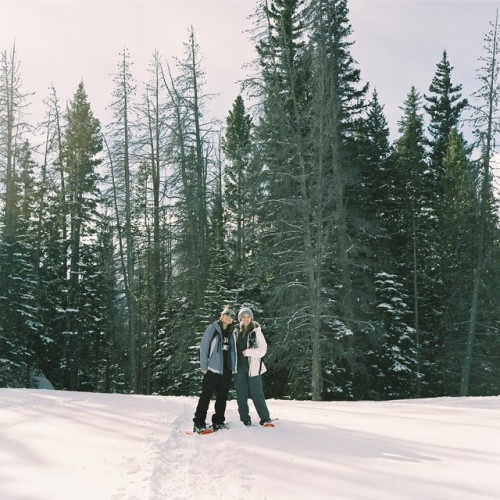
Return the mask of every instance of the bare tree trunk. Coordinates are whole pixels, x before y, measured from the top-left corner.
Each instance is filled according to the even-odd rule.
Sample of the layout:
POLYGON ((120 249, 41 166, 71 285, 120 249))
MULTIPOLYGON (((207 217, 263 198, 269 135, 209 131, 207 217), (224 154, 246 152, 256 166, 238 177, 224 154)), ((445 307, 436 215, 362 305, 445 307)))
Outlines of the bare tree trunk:
MULTIPOLYGON (((420 372, 420 348, 419 344, 420 340, 419 335, 419 298, 418 275, 418 254, 417 250, 418 244, 418 239, 416 233, 415 214, 412 212, 412 229, 413 251, 413 282, 414 304, 414 327, 416 332, 417 354, 417 364, 419 374, 420 372)), ((420 395, 420 376, 417 379, 417 395, 420 395)))
POLYGON ((460 396, 466 396, 468 392, 474 346, 476 334, 476 323, 479 305, 479 293, 486 249, 485 241, 489 196, 491 192, 490 165, 490 159, 493 153, 494 133, 494 124, 499 88, 498 76, 499 66, 497 58, 500 51, 498 35, 498 9, 492 33, 488 36, 490 59, 486 60, 486 73, 481 80, 485 83, 485 89, 486 112, 481 115, 482 121, 486 123, 486 130, 483 134, 484 140, 482 155, 483 170, 482 175, 482 184, 480 192, 480 211, 476 266, 474 270, 472 295, 465 356, 461 379, 460 396))
POLYGON ((5 108, 5 113, 4 117, 6 121, 3 128, 5 136, 5 158, 6 162, 5 181, 5 192, 4 233, 7 241, 14 237, 16 229, 17 213, 17 192, 15 183, 16 175, 16 168, 14 155, 16 135, 15 128, 15 116, 18 106, 18 99, 16 99, 17 86, 16 81, 18 77, 17 72, 17 63, 15 57, 15 47, 9 59, 6 53, 2 53, 2 70, 3 104, 5 108))
POLYGON ((193 31, 191 31, 190 39, 192 79, 194 92, 192 106, 195 129, 196 161, 196 205, 198 228, 198 238, 201 238, 197 245, 199 277, 202 291, 206 290, 205 289, 208 276, 209 262, 209 257, 208 253, 209 245, 208 223, 207 212, 207 200, 206 183, 207 171, 203 148, 203 140, 200 123, 201 113, 201 108, 199 94, 197 51, 193 31))
POLYGON ((162 122, 160 98, 160 83, 163 75, 159 59, 155 60, 155 68, 154 119, 150 125, 152 138, 151 145, 151 163, 152 185, 153 207, 153 230, 151 272, 152 272, 152 290, 151 301, 152 305, 151 330, 146 342, 147 371, 144 382, 146 392, 151 393, 151 382, 150 369, 152 362, 153 350, 160 328, 160 320, 164 298, 164 291, 163 287, 164 279, 162 269, 160 224, 161 226, 160 193, 160 185, 162 156, 161 139, 162 133, 160 124, 162 122))
POLYGON ((120 210, 118 204, 118 199, 117 186, 115 172, 115 166, 113 161, 112 154, 106 141, 104 141, 108 152, 108 158, 110 162, 110 169, 113 194, 113 201, 115 214, 118 243, 118 253, 120 261, 120 265, 123 276, 128 319, 127 324, 127 334, 129 354, 129 380, 132 391, 137 392, 137 372, 136 349, 136 335, 135 331, 136 319, 136 314, 135 297, 133 291, 133 281, 134 271, 131 259, 131 254, 128 249, 130 244, 129 237, 131 238, 131 233, 124 237, 121 225, 120 210))
POLYGON ((105 143, 109 158, 112 183, 113 201, 115 214, 120 264, 125 294, 127 327, 126 340, 128 351, 128 376, 131 390, 139 393, 138 376, 137 349, 137 326, 138 322, 136 289, 135 250, 135 242, 132 228, 133 224, 133 182, 131 152, 131 136, 130 117, 132 106, 131 100, 134 93, 134 86, 128 59, 128 51, 124 50, 121 55, 118 71, 114 76, 114 80, 116 87, 114 92, 115 100, 112 105, 115 119, 111 130, 112 144, 105 143))

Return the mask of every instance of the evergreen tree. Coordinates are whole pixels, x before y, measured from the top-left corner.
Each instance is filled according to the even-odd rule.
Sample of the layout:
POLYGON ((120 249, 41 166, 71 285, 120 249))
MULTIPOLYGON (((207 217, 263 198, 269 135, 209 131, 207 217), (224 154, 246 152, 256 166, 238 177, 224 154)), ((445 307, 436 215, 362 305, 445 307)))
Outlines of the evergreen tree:
POLYGON ((228 161, 224 174, 224 195, 227 217, 226 222, 230 230, 227 237, 229 245, 228 251, 234 256, 234 264, 236 268, 241 270, 246 255, 256 244, 254 233, 255 215, 258 202, 256 195, 258 180, 255 172, 251 171, 252 162, 251 161, 252 141, 251 137, 252 121, 250 117, 246 112, 244 102, 241 96, 238 95, 226 120, 226 131, 222 143, 222 147, 228 161))
POLYGON ((434 178, 429 170, 426 158, 423 118, 421 111, 421 97, 413 86, 405 103, 399 130, 400 135, 394 146, 392 157, 394 172, 389 195, 393 205, 389 209, 387 215, 387 225, 391 238, 391 244, 394 273, 402 278, 405 288, 405 294, 408 295, 412 314, 412 326, 416 332, 416 340, 419 351, 421 368, 424 374, 426 369, 421 361, 425 360, 431 370, 436 361, 435 356, 442 352, 442 340, 436 331, 437 339, 433 337, 427 329, 434 313, 431 291, 435 285, 433 273, 437 265, 434 245, 435 237, 435 213, 433 209, 434 189, 434 178), (423 333, 427 334, 426 340, 427 356, 422 353, 423 333))
POLYGON ((34 347, 39 328, 34 291, 36 290, 35 278, 37 273, 32 261, 33 243, 30 218, 33 205, 33 162, 31 158, 31 146, 23 139, 27 131, 24 109, 26 105, 27 95, 22 93, 20 72, 15 46, 11 53, 3 52, 0 57, 0 180, 1 210, 0 227, 1 233, 0 242, 0 383, 4 385, 22 385, 31 386, 31 370, 34 363, 34 347))
POLYGON ((436 71, 429 89, 430 95, 424 96, 427 103, 424 107, 430 117, 430 121, 428 129, 431 137, 429 143, 431 148, 430 157, 431 164, 436 174, 437 181, 440 185, 443 175, 443 160, 446 153, 448 140, 451 133, 454 129, 458 128, 461 114, 468 105, 467 99, 463 99, 461 94, 462 86, 453 84, 451 80, 451 73, 453 69, 448 60, 447 52, 443 51, 442 59, 437 66, 436 71))
POLYGON ((265 185, 266 201, 259 216, 265 226, 266 272, 274 287, 269 293, 268 308, 276 312, 274 316, 289 326, 277 330, 277 341, 287 345, 286 356, 282 351, 270 349, 271 360, 276 355, 277 367, 287 371, 293 393, 318 399, 337 393, 339 386, 348 384, 345 377, 324 384, 326 373, 338 373, 339 360, 347 361, 353 346, 350 341, 356 313, 352 301, 352 267, 349 256, 350 224, 345 209, 347 186, 353 179, 354 165, 351 154, 351 138, 356 118, 364 108, 363 97, 367 88, 360 85, 360 74, 349 52, 351 31, 346 1, 298 2, 279 1, 263 7, 265 32, 258 45, 263 83, 263 115, 257 130, 259 149, 265 165, 265 185), (311 334, 305 340, 304 329, 311 334))
POLYGON ((101 196, 98 187, 98 175, 97 168, 101 162, 99 155, 102 150, 102 140, 99 121, 93 115, 83 83, 82 81, 78 86, 73 98, 69 105, 66 116, 63 151, 65 173, 67 177, 67 190, 69 209, 68 272, 66 302, 63 306, 65 323, 62 335, 63 354, 61 375, 63 388, 79 389, 82 375, 80 370, 84 365, 84 361, 81 357, 84 347, 85 333, 91 326, 82 322, 85 291, 84 285, 87 275, 82 260, 84 245, 94 236, 95 225, 99 218, 97 207, 101 196))
MULTIPOLYGON (((318 321, 316 294, 320 288, 313 281, 313 254, 311 236, 311 214, 306 183, 306 151, 307 117, 306 113, 308 72, 305 58, 304 29, 302 19, 303 1, 279 1, 261 6, 262 20, 265 25, 265 30, 259 40, 257 47, 262 78, 262 117, 256 132, 256 140, 259 145, 258 155, 263 161, 263 191, 266 195, 259 214, 263 235, 262 261, 260 267, 265 273, 270 287, 263 292, 268 297, 267 309, 272 311, 276 322, 284 322, 290 326, 286 330, 282 327, 277 330, 277 341, 269 350, 269 358, 279 372, 288 377, 292 393, 307 397, 313 385, 313 399, 319 399, 321 390, 319 372, 318 324, 312 325, 312 321, 318 321), (284 350, 277 347, 284 341, 292 348, 284 350), (304 338, 303 333, 304 327, 312 334, 304 338), (315 355, 310 344, 315 341, 315 355), (313 375, 313 357, 316 364, 313 375)), ((319 258, 316 265, 322 265, 319 258)))
POLYGON ((126 376, 127 372, 126 354, 128 345, 123 318, 119 308, 120 302, 116 300, 116 290, 118 267, 115 262, 112 217, 104 215, 98 233, 96 242, 90 256, 93 265, 96 278, 96 290, 91 307, 100 315, 96 337, 96 342, 91 346, 96 360, 96 391, 101 392, 125 393, 131 390, 126 376))
POLYGON ((470 229, 477 227, 479 220, 477 210, 477 178, 476 169, 470 159, 470 149, 458 132, 452 131, 449 136, 447 150, 443 160, 442 196, 437 208, 437 217, 439 224, 440 251, 441 255, 439 272, 441 277, 439 303, 436 298, 436 309, 442 312, 435 324, 435 331, 440 331, 443 342, 442 361, 439 374, 443 382, 442 393, 455 396, 458 392, 458 385, 463 359, 464 331, 463 325, 467 324, 470 298, 472 291, 470 278, 474 264, 475 231, 470 229))
MULTIPOLYGON (((436 285, 430 292, 430 299, 433 305, 434 313, 427 323, 426 328, 430 331, 436 332, 443 346, 441 363, 437 363, 442 381, 442 390, 448 391, 451 380, 448 376, 447 369, 451 369, 450 356, 454 351, 449 344, 448 339, 457 338, 453 319, 461 316, 463 309, 457 308, 458 303, 449 301, 450 291, 457 286, 464 285, 460 281, 456 284, 450 281, 450 265, 453 261, 457 263, 463 260, 460 254, 449 254, 453 247, 454 233, 458 226, 449 226, 449 203, 453 204, 456 197, 457 183, 465 179, 458 172, 464 169, 464 161, 468 155, 465 142, 459 133, 461 115, 468 104, 467 99, 461 99, 461 85, 454 85, 451 80, 452 69, 445 50, 441 61, 437 66, 436 72, 429 89, 430 95, 425 97, 427 104, 424 109, 429 113, 430 121, 428 129, 431 137, 429 158, 431 170, 435 178, 434 197, 433 203, 436 219, 435 241, 432 243, 436 253, 435 262, 436 285), (459 177, 452 178, 455 173, 459 177), (454 159, 458 162, 455 166, 454 159)), ((464 185, 461 189, 466 193, 470 188, 464 185)), ((468 214, 462 214, 466 221, 468 214)))
POLYGON ((34 265, 35 228, 32 223, 32 215, 36 193, 34 174, 35 165, 31 157, 31 146, 26 140, 15 153, 13 162, 15 174, 14 184, 16 205, 9 207, 14 224, 10 229, 10 234, 6 234, 4 242, 0 242, 1 264, 0 268, 4 277, 6 288, 2 293, 1 303, 2 307, 2 316, 1 325, 5 333, 1 336, 0 347, 5 350, 3 360, 5 364, 4 383, 11 386, 32 387, 39 369, 37 363, 37 353, 43 338, 38 305, 37 270, 34 265))
POLYGON ((405 319, 408 315, 408 307, 402 284, 398 281, 396 276, 381 272, 377 274, 375 281, 377 301, 377 314, 372 316, 371 328, 366 328, 365 332, 368 338, 365 364, 367 372, 365 376, 368 381, 368 389, 362 397, 377 399, 390 399, 414 397, 417 390, 419 375, 417 363, 417 349, 414 329, 408 326, 405 319), (381 318, 375 321, 376 316, 381 318))
POLYGON ((82 246, 81 254, 82 284, 78 319, 81 325, 79 336, 80 341, 78 363, 80 374, 77 390, 104 392, 124 392, 130 387, 125 378, 123 353, 125 353, 126 339, 122 337, 123 325, 117 312, 115 297, 116 274, 113 251, 112 233, 109 218, 105 217, 96 229, 94 242, 82 246))
POLYGON ((358 120, 358 129, 355 134, 353 153, 353 161, 358 165, 357 180, 355 187, 350 193, 352 217, 356 222, 356 239, 358 247, 354 276, 356 302, 360 305, 358 315, 364 314, 364 321, 369 321, 370 315, 374 312, 372 308, 375 302, 374 277, 378 272, 391 272, 388 256, 389 241, 385 223, 391 181, 389 131, 383 108, 379 101, 377 92, 375 90, 367 109, 366 118, 358 120))
POLYGON ((61 340, 61 333, 64 329, 64 307, 68 273, 67 250, 69 211, 66 194, 66 175, 63 156, 63 119, 55 89, 51 87, 49 98, 45 101, 47 112, 46 118, 41 126, 45 133, 44 149, 40 183, 36 199, 36 234, 35 265, 38 273, 37 281, 38 305, 43 326, 43 342, 37 353, 38 364, 45 375, 56 388, 62 388, 61 366, 64 344, 61 340))
POLYGON ((355 136, 354 158, 359 167, 357 183, 351 194, 351 217, 357 218, 356 239, 359 248, 353 274, 354 292, 358 306, 357 317, 360 322, 357 350, 357 369, 354 380, 354 390, 357 398, 379 399, 397 396, 399 390, 407 396, 414 396, 418 389, 419 373, 415 330, 406 323, 409 321, 407 299, 400 276, 396 275, 394 261, 390 258, 391 238, 387 222, 388 214, 397 210, 392 201, 393 185, 395 173, 389 140, 389 132, 386 119, 376 91, 374 91, 365 119, 358 120, 358 129, 355 136))
POLYGON ((354 397, 353 377, 357 369, 357 359, 359 352, 357 332, 362 321, 362 313, 359 309, 359 281, 356 277, 361 253, 358 238, 360 233, 358 207, 347 211, 347 201, 352 199, 351 193, 358 188, 359 176, 358 162, 356 157, 359 122, 365 109, 365 96, 369 86, 361 83, 360 71, 350 52, 352 30, 347 2, 343 0, 326 0, 309 3, 307 15, 311 20, 311 42, 308 47, 311 60, 311 92, 310 105, 312 125, 310 139, 313 155, 312 165, 318 169, 317 183, 311 187, 313 205, 319 214, 315 217, 321 222, 322 229, 314 239, 318 250, 314 260, 322 261, 321 286, 323 293, 319 310, 325 321, 319 328, 325 340, 319 350, 322 354, 325 372, 331 374, 327 377, 323 376, 325 396, 331 398, 341 390, 345 397, 354 397))

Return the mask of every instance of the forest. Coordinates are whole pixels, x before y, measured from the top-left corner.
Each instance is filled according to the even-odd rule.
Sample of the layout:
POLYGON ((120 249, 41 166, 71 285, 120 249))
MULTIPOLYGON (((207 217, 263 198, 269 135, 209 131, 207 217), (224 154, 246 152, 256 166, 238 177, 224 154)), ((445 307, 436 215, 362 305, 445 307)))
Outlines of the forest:
POLYGON ((197 349, 205 327, 218 318, 224 305, 251 307, 267 338, 265 387, 267 398, 324 400, 379 400, 444 396, 497 395, 500 391, 500 242, 499 197, 495 182, 496 141, 500 123, 500 38, 498 17, 490 22, 477 69, 477 90, 470 96, 462 96, 462 84, 454 81, 452 64, 445 49, 427 89, 417 89, 409 82, 395 140, 391 140, 382 102, 350 52, 355 42, 347 0, 258 0, 252 33, 256 56, 251 72, 222 122, 206 119, 210 98, 206 92, 201 48, 192 29, 174 66, 157 51, 152 54, 148 82, 135 81, 129 51, 124 47, 114 70, 109 123, 101 123, 95 116, 82 80, 68 103, 60 103, 55 86, 44 101, 45 117, 42 123, 29 123, 28 94, 22 86, 22 68, 15 46, 0 50, 0 387, 35 387, 42 374, 59 390, 195 396, 201 383, 197 349), (465 122, 473 133, 466 139, 463 129, 465 122))

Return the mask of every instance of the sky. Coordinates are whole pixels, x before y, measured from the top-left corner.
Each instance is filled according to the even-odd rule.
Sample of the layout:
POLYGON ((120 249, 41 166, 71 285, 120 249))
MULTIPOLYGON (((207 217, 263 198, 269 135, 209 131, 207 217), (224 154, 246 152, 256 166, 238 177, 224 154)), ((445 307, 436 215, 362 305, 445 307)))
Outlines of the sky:
MULTIPOLYGON (((251 17, 257 5, 256 0, 0 0, 0 52, 10 52, 15 43, 25 93, 32 93, 31 119, 40 121, 44 113, 42 102, 49 94, 49 86, 54 86, 62 103, 71 99, 80 81, 84 82, 94 114, 104 122, 108 119, 113 86, 112 75, 116 70, 123 48, 129 50, 139 93, 148 77, 147 69, 155 49, 172 65, 183 53, 183 45, 188 39, 188 29, 193 26, 203 59, 203 67, 206 73, 206 92, 213 95, 207 115, 224 121, 240 89, 240 82, 251 74, 247 65, 257 57, 249 34, 253 24, 251 17)), ((478 89, 477 70, 480 66, 479 57, 484 55, 484 37, 495 17, 500 1, 490 0, 351 0, 349 4, 353 46, 352 53, 359 65, 363 82, 369 82, 378 92, 380 101, 384 106, 392 137, 396 135, 402 107, 412 85, 425 95, 445 49, 453 69, 453 83, 462 84, 465 97, 478 89)))
MULTIPOLYGON (((191 427, 197 398, 178 397, 97 394, 31 389, 0 389, 0 499, 5 500, 330 500, 497 500, 500 496, 500 447, 500 397, 445 398, 375 402, 324 402, 267 400, 271 415, 279 418, 274 429, 246 427, 239 422, 235 401, 229 401, 226 414, 231 429, 203 436, 185 434, 191 427)), ((258 420, 251 404, 253 419, 258 420)))

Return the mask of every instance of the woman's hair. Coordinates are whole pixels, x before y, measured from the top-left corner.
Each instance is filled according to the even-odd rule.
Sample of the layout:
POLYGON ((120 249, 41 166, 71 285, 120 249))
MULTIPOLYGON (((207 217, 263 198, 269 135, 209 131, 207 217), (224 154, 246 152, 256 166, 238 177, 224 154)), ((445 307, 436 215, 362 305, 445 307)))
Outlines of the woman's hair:
POLYGON ((245 325, 240 322, 240 330, 242 333, 246 333, 247 331, 251 331, 254 327, 253 321, 252 321, 247 325, 245 325))

